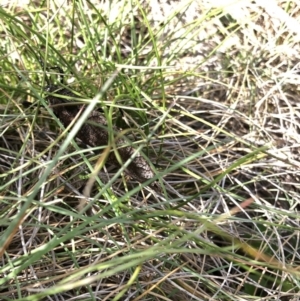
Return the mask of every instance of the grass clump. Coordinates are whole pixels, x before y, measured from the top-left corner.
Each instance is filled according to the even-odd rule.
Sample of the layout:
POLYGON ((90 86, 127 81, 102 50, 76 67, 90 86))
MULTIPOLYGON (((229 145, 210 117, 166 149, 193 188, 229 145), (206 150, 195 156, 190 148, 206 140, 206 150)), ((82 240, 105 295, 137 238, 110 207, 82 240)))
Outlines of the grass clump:
POLYGON ((38 3, 33 1, 24 6, 10 1, 0 9, 1 39, 0 107, 1 111, 0 159, 1 257, 0 300, 73 300, 193 300, 297 300, 299 292, 299 174, 298 67, 299 39, 292 29, 299 9, 296 3, 277 1, 272 10, 249 1, 223 2, 182 1, 175 7, 166 3, 156 6, 150 1, 109 1, 99 4, 88 1, 76 1, 65 4, 53 1, 38 3), (46 99, 47 80, 75 93, 77 102, 85 102, 103 112, 109 127, 122 128, 128 142, 143 155, 154 169, 160 190, 127 178, 124 168, 104 164, 103 156, 109 147, 90 148, 74 137, 85 120, 80 118, 68 132, 53 113, 46 99), (63 68, 65 83, 60 83, 60 76, 54 66, 63 68), (24 107, 24 100, 33 105, 24 107))

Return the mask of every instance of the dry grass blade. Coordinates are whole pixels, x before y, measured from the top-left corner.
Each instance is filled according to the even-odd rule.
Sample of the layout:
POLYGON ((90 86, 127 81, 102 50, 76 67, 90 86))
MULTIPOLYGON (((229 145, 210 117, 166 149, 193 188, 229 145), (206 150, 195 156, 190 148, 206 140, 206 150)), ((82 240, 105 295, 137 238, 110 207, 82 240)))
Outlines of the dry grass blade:
POLYGON ((238 300, 295 301, 299 299, 300 230, 299 205, 300 186, 299 65, 299 3, 282 1, 174 1, 78 1, 19 2, 8 1, 0 9, 1 44, 0 103, 0 207, 1 235, 0 300, 206 300, 225 301, 238 300), (103 143, 90 143, 81 129, 96 130, 86 125, 101 120, 106 129, 103 143), (138 175, 128 177, 126 171, 137 158, 154 172, 146 180, 138 175), (71 97, 72 105, 54 106, 59 92, 71 97), (73 108, 85 108, 65 123, 60 116, 73 108), (116 164, 105 164, 104 158, 113 156, 116 164), (124 156, 118 151, 123 147, 131 151, 124 156), (159 184, 159 190, 148 184, 155 181, 159 184), (65 82, 60 81, 61 69, 65 75, 65 82), (91 113, 103 119, 89 119, 91 113), (112 75, 111 86, 104 85, 112 75))

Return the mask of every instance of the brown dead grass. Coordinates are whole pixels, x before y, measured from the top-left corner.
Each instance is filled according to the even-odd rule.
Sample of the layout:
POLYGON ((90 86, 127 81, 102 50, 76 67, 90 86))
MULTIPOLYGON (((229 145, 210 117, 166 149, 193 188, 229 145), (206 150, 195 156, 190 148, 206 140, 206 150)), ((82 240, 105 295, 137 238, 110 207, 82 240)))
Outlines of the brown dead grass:
MULTIPOLYGON (((24 218, 7 240, 3 255, 2 277, 10 280, 1 284, 0 298, 19 298, 36 294, 47 289, 60 300, 71 300, 76 296, 82 300, 117 300, 117 294, 123 291, 121 300, 251 300, 297 300, 299 296, 299 210, 299 88, 299 3, 284 1, 269 1, 268 6, 251 1, 208 1, 144 1, 140 2, 150 23, 161 62, 153 54, 154 44, 137 4, 131 15, 129 7, 117 1, 100 7, 108 23, 118 22, 121 12, 129 20, 134 14, 138 40, 138 55, 130 60, 129 52, 133 49, 130 23, 125 23, 114 37, 118 48, 111 37, 107 44, 109 51, 105 62, 119 63, 118 56, 125 57, 127 65, 145 67, 146 61, 149 70, 140 72, 140 90, 147 113, 150 130, 157 129, 149 142, 148 156, 161 176, 162 193, 144 187, 131 195, 124 195, 139 185, 129 180, 126 187, 121 176, 109 186, 110 190, 99 193, 95 186, 89 210, 78 217, 75 209, 81 196, 80 187, 87 182, 83 175, 89 171, 81 155, 71 146, 55 167, 24 218), (56 236, 63 241, 44 255, 32 260, 29 266, 16 260, 19 256, 24 262, 27 254, 46 245, 56 236), (62 239, 66 235, 85 223, 87 219, 91 219, 77 235, 62 239), (111 203, 123 197, 124 204, 111 208, 111 203), (149 68, 165 65, 161 75, 149 68), (10 274, 14 266, 21 267, 13 278, 10 274)), ((3 178, 0 208, 5 221, 2 232, 18 212, 22 197, 26 199, 45 170, 45 163, 52 159, 61 144, 53 145, 48 152, 43 152, 57 138, 57 128, 44 121, 45 113, 38 113, 39 120, 34 124, 16 103, 10 102, 9 109, 3 104, 0 168, 3 178), (33 123, 34 129, 29 136, 27 131, 33 123)), ((73 53, 68 55, 68 44, 59 43, 59 35, 64 42, 74 28, 67 18, 63 32, 56 36, 58 50, 65 56, 78 54, 84 47, 81 36, 75 33, 73 53)), ((75 65, 76 74, 87 74, 99 84, 97 75, 107 68, 99 70, 87 55, 86 61, 78 61, 75 65)), ((58 6, 49 1, 50 12, 59 20, 72 11, 68 5, 58 6)), ((10 52, 18 43, 11 39, 13 45, 6 48, 8 57, 12 60, 19 58, 19 67, 25 66, 21 51, 10 52)), ((10 13, 19 12, 19 18, 28 20, 30 6, 19 8, 6 6, 5 10, 10 13)), ((101 171, 100 178, 106 184, 117 171, 108 166, 108 171, 101 171)), ((40 19, 49 22, 49 30, 55 31, 56 25, 52 18, 46 18, 47 9, 40 19)), ((126 110, 130 126, 136 125, 136 117, 126 110)), ((84 1, 86 15, 92 14, 94 8, 84 1)), ((119 89, 115 87, 108 94, 108 100, 114 98, 119 89)), ((91 32, 104 30, 104 26, 91 26, 91 32)), ((95 164, 97 157, 87 153, 91 165, 95 164)), ((130 106, 130 102, 121 100, 120 104, 130 106)), ((36 295, 45 300, 51 299, 43 295, 36 295)), ((80 28, 78 19, 74 30, 80 28)))

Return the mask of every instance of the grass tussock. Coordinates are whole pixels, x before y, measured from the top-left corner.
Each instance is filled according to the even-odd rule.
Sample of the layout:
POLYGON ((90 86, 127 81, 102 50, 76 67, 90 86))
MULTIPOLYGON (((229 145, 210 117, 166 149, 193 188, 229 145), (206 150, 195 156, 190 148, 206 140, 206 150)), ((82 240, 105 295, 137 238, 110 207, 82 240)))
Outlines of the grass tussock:
POLYGON ((0 9, 1 46, 0 101, 0 199, 1 233, 0 300, 278 300, 299 300, 299 147, 300 143, 299 128, 299 9, 299 3, 277 0, 266 5, 248 1, 164 1, 93 1, 6 2, 0 9), (111 150, 111 145, 89 148, 76 138, 76 132, 85 121, 82 117, 67 131, 53 113, 47 101, 47 86, 49 82, 76 93, 76 102, 87 102, 90 109, 101 109, 108 122, 108 128, 117 127, 121 136, 144 157, 153 168, 160 190, 127 177, 125 168, 106 164, 104 154, 111 150), (56 66, 62 67, 64 74, 60 73, 56 66))

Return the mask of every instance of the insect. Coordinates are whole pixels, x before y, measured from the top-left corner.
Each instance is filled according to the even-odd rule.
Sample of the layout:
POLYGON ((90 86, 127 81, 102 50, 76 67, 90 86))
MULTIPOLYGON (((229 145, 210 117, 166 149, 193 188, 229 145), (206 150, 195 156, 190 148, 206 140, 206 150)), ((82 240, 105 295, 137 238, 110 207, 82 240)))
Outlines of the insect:
MULTIPOLYGON (((72 92, 65 88, 49 83, 47 78, 48 84, 45 90, 47 93, 46 99, 57 118, 62 122, 65 127, 68 127, 74 119, 80 117, 86 106, 85 104, 78 104, 66 99, 76 98, 78 101, 78 96, 72 92)), ((108 125, 105 116, 101 112, 94 110, 79 130, 76 136, 78 138, 84 143, 93 147, 102 146, 107 146, 109 142, 109 135, 107 125, 108 125)), ((145 159, 140 153, 136 154, 134 158, 131 158, 136 150, 123 139, 119 138, 115 143, 117 147, 117 150, 122 161, 124 162, 130 159, 131 161, 127 167, 126 171, 131 177, 140 182, 142 182, 154 178, 154 173, 151 167, 145 159)), ((116 157, 114 152, 111 152, 107 159, 107 163, 115 165, 121 165, 116 157)), ((64 73, 61 67, 53 67, 50 69, 57 69, 60 74, 60 84, 64 86, 64 73)), ((119 129, 113 127, 114 133, 118 133, 119 129)))

